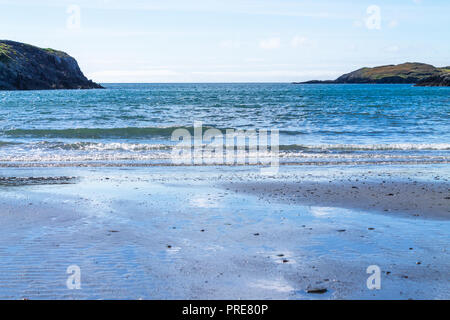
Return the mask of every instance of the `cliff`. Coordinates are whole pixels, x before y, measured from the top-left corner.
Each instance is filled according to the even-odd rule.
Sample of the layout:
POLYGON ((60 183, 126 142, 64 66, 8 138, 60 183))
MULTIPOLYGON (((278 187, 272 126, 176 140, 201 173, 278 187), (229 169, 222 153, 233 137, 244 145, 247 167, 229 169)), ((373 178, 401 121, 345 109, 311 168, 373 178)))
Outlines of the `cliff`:
POLYGON ((428 77, 418 81, 415 86, 450 86, 450 73, 442 73, 442 74, 430 77, 428 77))
POLYGON ((417 63, 405 63, 397 65, 389 65, 370 68, 362 68, 352 72, 345 74, 334 80, 325 80, 327 81, 314 80, 300 83, 338 84, 352 83, 371 84, 413 84, 426 83, 431 86, 435 83, 441 83, 441 85, 448 85, 448 81, 440 80, 443 75, 445 80, 448 75, 448 68, 437 68, 429 64, 417 63))
POLYGON ((5 40, 0 40, 0 90, 36 90, 59 89, 85 89, 102 88, 102 86, 91 81, 86 78, 81 71, 76 60, 74 58, 63 52, 50 49, 44 49, 22 43, 5 40))

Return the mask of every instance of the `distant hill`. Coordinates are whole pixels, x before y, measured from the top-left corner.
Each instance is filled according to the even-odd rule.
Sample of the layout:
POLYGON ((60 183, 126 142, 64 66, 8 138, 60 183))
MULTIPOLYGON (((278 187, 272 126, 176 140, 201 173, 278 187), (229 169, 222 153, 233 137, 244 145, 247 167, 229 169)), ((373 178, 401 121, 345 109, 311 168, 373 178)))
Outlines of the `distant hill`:
POLYGON ((416 84, 419 86, 448 86, 448 78, 450 74, 450 67, 438 68, 431 65, 422 63, 408 63, 410 62, 396 65, 389 65, 370 68, 365 67, 343 75, 335 80, 327 80, 325 81, 315 80, 304 82, 295 82, 295 84, 343 84, 348 83, 359 84, 416 84))
POLYGON ((103 88, 98 84, 94 83, 86 78, 81 71, 76 60, 64 52, 51 49, 45 49, 22 43, 6 40, 0 40, 0 90, 35 90, 58 89, 82 89, 103 88))

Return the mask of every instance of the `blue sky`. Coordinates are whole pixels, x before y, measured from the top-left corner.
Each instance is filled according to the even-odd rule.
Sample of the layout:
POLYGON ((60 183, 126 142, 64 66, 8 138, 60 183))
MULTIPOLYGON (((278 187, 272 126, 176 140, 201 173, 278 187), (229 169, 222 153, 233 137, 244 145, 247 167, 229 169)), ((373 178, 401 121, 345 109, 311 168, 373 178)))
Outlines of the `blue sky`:
POLYGON ((12 0, 0 1, 0 39, 9 39, 62 50, 75 57, 86 75, 97 82, 284 82, 314 79, 333 79, 341 74, 361 67, 400 63, 408 61, 429 63, 438 66, 450 65, 449 16, 450 0, 346 1, 256 0, 196 1, 80 0, 60 1, 12 0))

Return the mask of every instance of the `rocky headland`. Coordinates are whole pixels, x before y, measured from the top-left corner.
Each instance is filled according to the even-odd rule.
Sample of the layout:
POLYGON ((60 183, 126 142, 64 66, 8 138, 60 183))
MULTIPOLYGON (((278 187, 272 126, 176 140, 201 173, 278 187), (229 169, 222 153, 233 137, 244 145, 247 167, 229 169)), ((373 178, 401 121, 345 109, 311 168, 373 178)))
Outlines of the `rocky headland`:
POLYGON ((87 89, 102 88, 102 86, 92 81, 87 79, 81 71, 76 60, 64 52, 51 49, 45 49, 22 43, 6 40, 0 40, 0 90, 38 90, 61 89, 87 89))
POLYGON ((303 82, 294 82, 294 84, 379 84, 414 84, 418 86, 450 86, 450 67, 438 68, 428 64, 420 63, 412 63, 408 62, 403 64, 393 65, 389 65, 370 68, 365 67, 343 75, 334 80, 314 80, 303 82))

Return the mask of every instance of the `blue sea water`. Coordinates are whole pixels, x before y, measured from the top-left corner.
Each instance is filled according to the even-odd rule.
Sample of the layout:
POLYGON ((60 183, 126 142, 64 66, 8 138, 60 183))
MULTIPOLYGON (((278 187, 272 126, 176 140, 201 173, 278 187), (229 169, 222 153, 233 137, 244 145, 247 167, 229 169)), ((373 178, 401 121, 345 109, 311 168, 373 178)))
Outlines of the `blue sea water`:
POLYGON ((279 129, 281 162, 312 163, 374 162, 391 163, 450 163, 450 87, 414 87, 410 85, 308 85, 247 83, 249 84, 105 84, 106 90, 14 91, 0 91, 0 166, 58 165, 112 165, 131 164, 148 165, 170 162, 172 146, 171 135, 176 128, 186 128, 192 131, 194 121, 202 121, 203 126, 221 129, 279 129))

